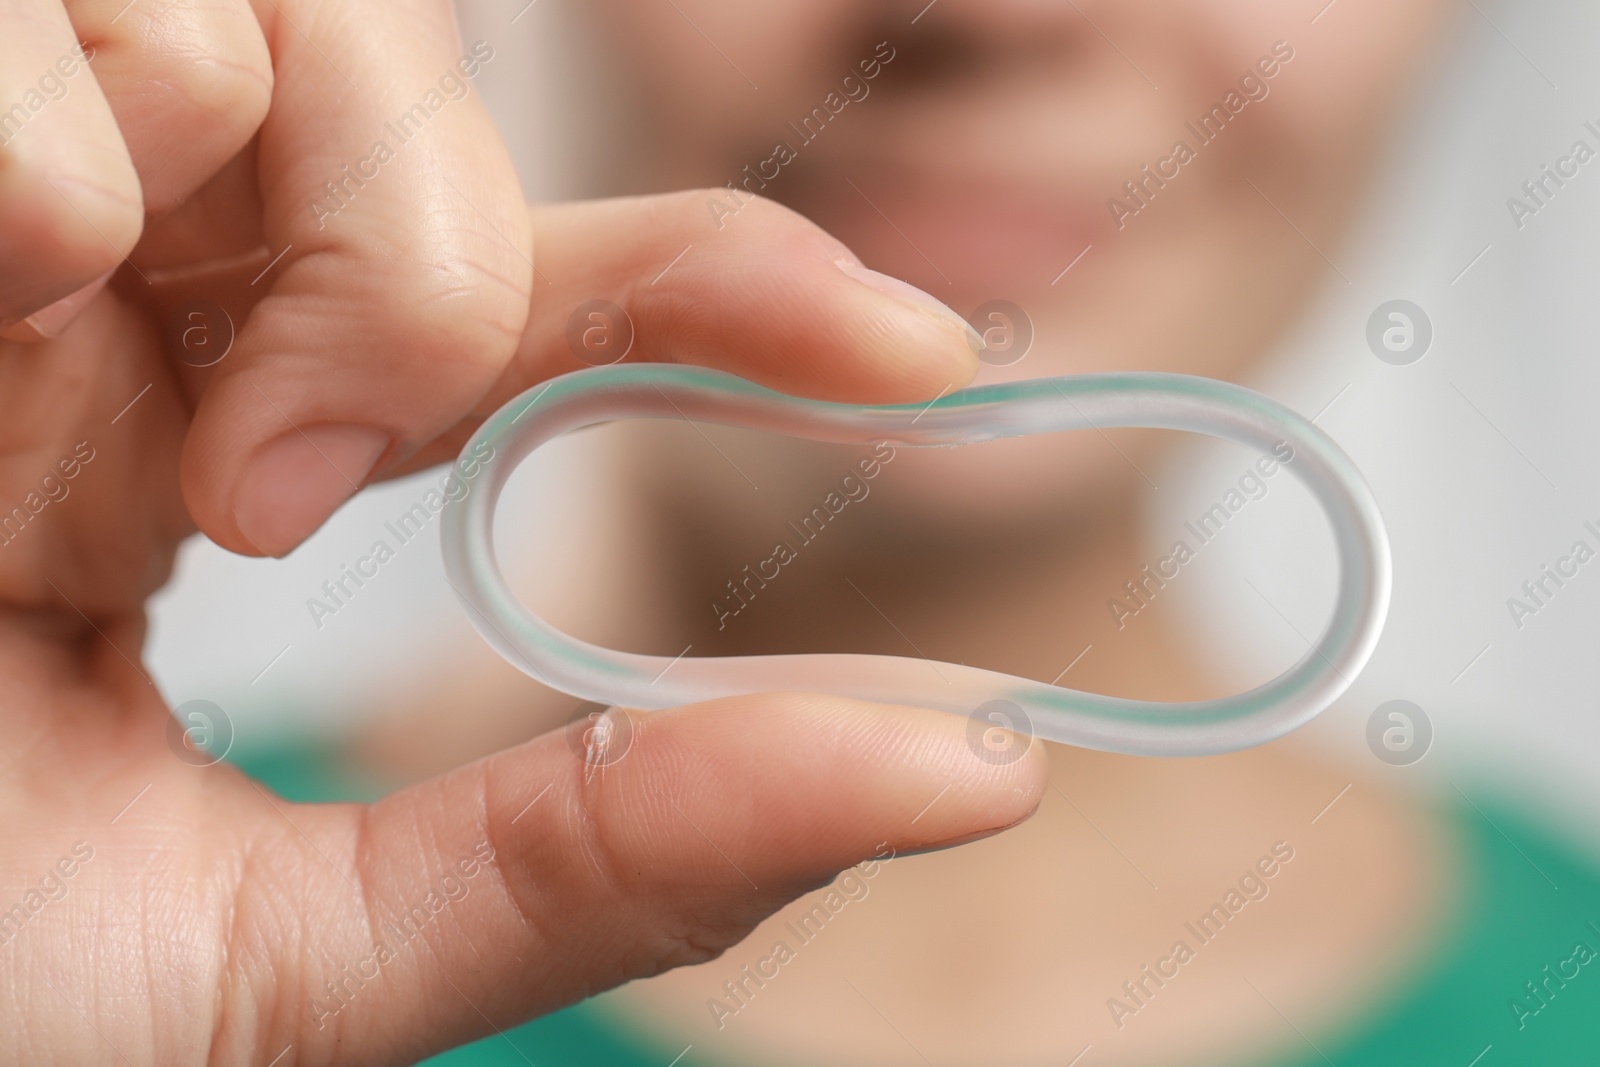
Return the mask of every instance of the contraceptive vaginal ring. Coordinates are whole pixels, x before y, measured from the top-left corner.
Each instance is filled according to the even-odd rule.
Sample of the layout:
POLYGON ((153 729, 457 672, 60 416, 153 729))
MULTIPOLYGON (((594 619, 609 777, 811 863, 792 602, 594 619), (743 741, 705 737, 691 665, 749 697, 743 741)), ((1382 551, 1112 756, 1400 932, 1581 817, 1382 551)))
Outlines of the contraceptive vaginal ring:
POLYGON ((1254 391, 1213 379, 1165 373, 1103 373, 1023 381, 966 389, 925 405, 859 406, 793 398, 719 371, 673 365, 636 364, 581 370, 530 390, 499 409, 469 442, 462 456, 491 454, 472 492, 445 511, 442 536, 447 575, 483 637, 513 665, 548 685, 579 698, 641 709, 659 709, 727 696, 769 691, 821 692, 883 703, 920 705, 968 715, 989 701, 1006 700, 1021 706, 1042 738, 1094 749, 1142 755, 1199 755, 1236 750, 1270 741, 1308 722, 1345 692, 1374 651, 1389 604, 1392 558, 1375 498, 1347 455, 1327 435, 1294 411, 1254 391), (838 443, 888 442, 897 446, 955 445, 1065 430, 1143 427, 1203 433, 1267 452, 1286 442, 1294 451, 1287 467, 1311 490, 1333 526, 1340 570, 1337 602, 1324 632, 1296 664, 1267 684, 1227 698, 1192 702, 1149 702, 1082 692, 969 666, 884 655, 814 654, 670 659, 603 648, 571 637, 535 616, 509 591, 493 550, 493 522, 497 501, 513 469, 541 444, 588 425, 630 418, 685 418, 838 443))

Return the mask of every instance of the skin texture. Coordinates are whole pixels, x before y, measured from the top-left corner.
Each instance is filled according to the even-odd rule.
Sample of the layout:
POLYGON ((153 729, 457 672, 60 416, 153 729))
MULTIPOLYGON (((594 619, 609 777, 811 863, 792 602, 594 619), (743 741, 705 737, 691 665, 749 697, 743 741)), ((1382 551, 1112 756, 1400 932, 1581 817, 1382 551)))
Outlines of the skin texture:
POLYGON ((0 947, 9 979, 0 998, 0 1062, 402 1064, 641 975, 712 957, 785 902, 872 855, 943 847, 1009 828, 1030 815, 1044 787, 1042 752, 1002 768, 975 759, 959 721, 933 713, 782 694, 675 710, 633 723, 628 760, 597 769, 557 733, 484 759, 370 805, 290 805, 226 765, 201 766, 139 662, 146 598, 167 579, 178 542, 197 528, 239 552, 286 552, 363 482, 448 458, 481 417, 530 384, 579 365, 563 333, 575 292, 599 288, 635 299, 639 356, 701 360, 798 393, 862 401, 922 399, 970 378, 976 362, 962 321, 842 272, 855 258, 843 245, 785 208, 753 205, 741 237, 651 286, 673 254, 709 229, 696 194, 527 209, 475 94, 452 100, 329 220, 310 209, 325 185, 470 51, 454 38, 447 5, 174 4, 158 11, 14 1, 0 5, 0 101, 16 98, 79 39, 99 58, 0 148, 0 274, 7 339, 0 342, 0 497, 11 525, 0 548, 0 719, 9 741, 0 757, 0 947), (225 311, 238 330, 232 352, 213 369, 193 368, 178 310, 199 299, 225 311), (432 916, 422 933, 395 947, 384 930, 421 906, 432 916), (132 261, 92 294, 60 304, 132 250, 132 261), (534 233, 545 278, 534 289, 534 233))
MULTIPOLYGON (((850 243, 870 267, 909 279, 964 313, 997 296, 1023 307, 1035 329, 1034 349, 1013 367, 982 367, 978 381, 1116 369, 1157 369, 1242 378, 1322 283, 1339 284, 1340 241, 1396 107, 1447 31, 1445 2, 1339 3, 1325 11, 1253 0, 1038 3, 986 0, 894 3, 605 0, 592 9, 617 81, 634 86, 635 132, 607 173, 627 192, 741 181, 785 139, 798 153, 763 189, 850 243), (1281 41, 1293 53, 1226 130, 1119 227, 1106 203, 1181 138, 1281 41), (896 57, 808 144, 792 128, 883 42, 896 57)), ((1257 751, 1205 760, 1150 761, 1051 747, 1051 782, 1037 818, 1012 835, 943 856, 897 860, 858 905, 722 1027, 707 1008, 818 896, 772 919, 728 958, 628 987, 612 1007, 658 1034, 663 1062, 692 1042, 696 1055, 759 1064, 1069 1063, 1092 1043, 1086 1063, 1221 1064, 1306 1051, 1285 1016, 1316 1040, 1374 1006, 1438 936, 1451 899, 1449 833, 1424 809, 1363 769, 1331 764, 1293 737, 1257 751), (1106 1003, 1278 839, 1299 849, 1270 896, 1137 1018, 1116 1026, 1106 1003)), ((870 493, 724 626, 713 605, 736 606, 725 589, 865 453, 707 430, 760 491, 751 491, 691 428, 635 426, 619 432, 638 538, 624 554, 653 561, 625 584, 629 618, 589 624, 583 636, 624 647, 710 655, 829 651, 919 654, 1141 699, 1199 699, 1261 680, 1224 678, 1194 655, 1166 596, 1119 630, 1105 604, 1148 561, 1141 510, 1168 443, 1154 434, 1067 435, 949 450, 899 450, 870 493)), ((366 750, 388 768, 427 769, 440 757, 544 726, 570 706, 468 649, 395 727, 378 726, 366 750), (464 684, 485 714, 479 736, 428 710, 464 684)), ((702 206, 730 241, 747 220, 702 206)), ((576 587, 606 589, 600 567, 576 587)))

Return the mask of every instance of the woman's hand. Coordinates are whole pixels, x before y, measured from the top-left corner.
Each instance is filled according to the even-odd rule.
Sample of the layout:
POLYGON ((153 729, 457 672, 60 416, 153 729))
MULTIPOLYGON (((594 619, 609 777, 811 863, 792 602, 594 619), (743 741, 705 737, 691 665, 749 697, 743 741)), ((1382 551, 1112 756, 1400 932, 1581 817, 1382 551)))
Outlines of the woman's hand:
POLYGON ((760 696, 635 717, 628 756, 596 772, 559 737, 542 738, 370 805, 290 805, 230 768, 181 760, 170 714, 140 662, 144 600, 167 579, 177 543, 196 527, 237 552, 289 551, 362 483, 449 457, 481 416, 538 379, 583 365, 566 338, 574 308, 596 298, 626 307, 636 335, 630 358, 704 362, 798 393, 862 401, 927 399, 964 383, 976 367, 963 325, 928 299, 863 271, 848 250, 795 215, 758 201, 718 226, 707 192, 528 210, 476 95, 451 88, 471 83, 444 4, 176 3, 11 3, 0 3, 0 109, 19 99, 26 113, 0 155, 0 375, 0 727, 0 948, 13 979, 0 1003, 0 1061, 87 1063, 403 1063, 646 974, 715 955, 788 900, 869 856, 949 845, 1010 826, 1030 814, 1045 782, 1039 754, 997 766, 968 748, 965 722, 943 714, 798 695, 760 696), (198 369, 183 333, 195 301, 226 312, 238 337, 217 365, 198 369), (26 94, 50 68, 70 87, 34 110, 26 94), (420 101, 428 116, 403 144, 385 127, 420 101), (95 57, 68 80, 54 64, 82 38, 95 57), (328 200, 347 162, 365 183, 328 200), (387 136, 393 156, 364 166, 387 136))

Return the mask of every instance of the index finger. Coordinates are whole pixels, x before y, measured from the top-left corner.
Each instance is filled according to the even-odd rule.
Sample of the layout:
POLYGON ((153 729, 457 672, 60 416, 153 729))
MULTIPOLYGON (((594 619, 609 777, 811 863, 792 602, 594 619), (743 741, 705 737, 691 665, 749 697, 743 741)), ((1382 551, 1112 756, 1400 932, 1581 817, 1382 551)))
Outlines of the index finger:
POLYGON ((521 343, 499 366, 419 365, 403 350, 365 359, 332 349, 317 360, 218 365, 222 372, 203 398, 185 458, 192 464, 185 491, 201 526, 215 541, 271 553, 286 552, 311 532, 355 489, 377 457, 366 453, 353 427, 378 428, 384 438, 407 443, 384 473, 447 460, 481 419, 531 384, 596 361, 672 361, 720 368, 797 395, 849 402, 922 402, 967 383, 977 369, 982 340, 959 315, 925 292, 866 268, 845 245, 802 217, 769 201, 751 201, 735 222, 719 230, 701 191, 534 208, 542 267, 521 343), (222 435, 269 395, 285 426, 301 427, 266 472, 241 461, 222 435))
POLYGON ((0 165, 0 329, 16 340, 30 340, 53 335, 87 301, 84 297, 42 315, 41 310, 98 283, 130 252, 142 229, 144 209, 140 182, 113 115, 88 63, 93 53, 84 51, 59 0, 0 0, 0 165))

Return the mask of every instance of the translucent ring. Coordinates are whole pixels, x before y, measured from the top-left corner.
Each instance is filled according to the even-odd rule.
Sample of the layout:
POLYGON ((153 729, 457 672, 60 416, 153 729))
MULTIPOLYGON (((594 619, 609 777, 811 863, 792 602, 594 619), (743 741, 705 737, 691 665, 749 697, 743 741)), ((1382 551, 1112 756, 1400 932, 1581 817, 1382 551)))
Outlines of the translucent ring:
POLYGON ((794 398, 718 371, 673 365, 635 364, 583 370, 560 377, 518 396, 486 421, 462 454, 464 462, 494 449, 467 496, 446 509, 442 529, 446 573, 481 635, 506 659, 529 675, 578 698, 641 709, 658 709, 733 695, 773 691, 828 693, 884 703, 918 705, 969 715, 991 700, 1011 701, 1025 712, 1039 737, 1083 747, 1140 755, 1198 755, 1236 750, 1270 741, 1308 722, 1343 694, 1373 654, 1388 609, 1392 556, 1373 493, 1343 450, 1308 420, 1268 397, 1235 385, 1205 378, 1161 373, 1094 374, 1014 382, 963 390, 926 405, 858 406, 794 398), (854 654, 815 654, 671 659, 612 650, 572 638, 535 616, 509 591, 494 552, 493 523, 498 498, 513 469, 535 449, 556 437, 593 424, 631 418, 692 419, 830 442, 911 446, 951 445, 1069 430, 1146 427, 1210 434, 1266 453, 1286 443, 1294 450, 1285 467, 1310 489, 1333 527, 1339 570, 1338 598, 1325 629, 1299 661, 1270 682, 1227 698, 1190 702, 1150 702, 1082 692, 974 667, 907 657, 854 654))

